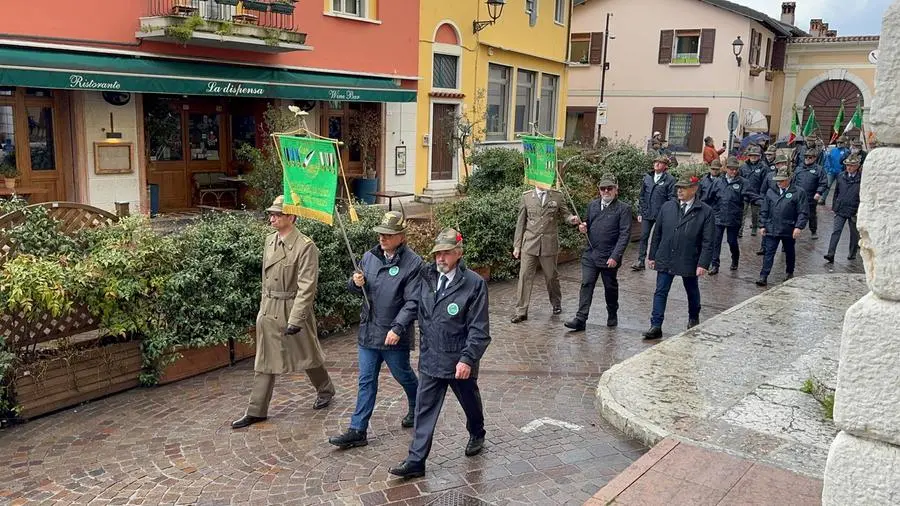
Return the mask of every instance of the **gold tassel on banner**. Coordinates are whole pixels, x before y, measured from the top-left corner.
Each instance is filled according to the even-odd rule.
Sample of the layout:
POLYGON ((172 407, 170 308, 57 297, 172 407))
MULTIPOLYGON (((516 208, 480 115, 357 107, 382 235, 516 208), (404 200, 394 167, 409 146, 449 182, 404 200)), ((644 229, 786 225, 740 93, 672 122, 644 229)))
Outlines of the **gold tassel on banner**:
POLYGON ((339 151, 338 154, 338 159, 340 172, 344 182, 345 188, 346 193, 348 198, 348 211, 351 222, 354 223, 358 222, 359 218, 353 204, 349 187, 342 163, 342 161, 339 151))

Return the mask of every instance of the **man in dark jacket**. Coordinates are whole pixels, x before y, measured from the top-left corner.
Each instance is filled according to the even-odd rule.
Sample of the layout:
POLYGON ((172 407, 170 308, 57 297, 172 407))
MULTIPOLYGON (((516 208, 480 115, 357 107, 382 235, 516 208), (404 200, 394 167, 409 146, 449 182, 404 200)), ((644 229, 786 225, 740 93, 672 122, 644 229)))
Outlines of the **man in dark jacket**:
POLYGON ((861 175, 860 171, 861 157, 857 154, 851 154, 844 162, 846 170, 837 176, 832 208, 835 214, 833 231, 830 242, 828 252, 824 257, 829 263, 833 263, 835 254, 845 223, 849 223, 850 235, 850 242, 848 260, 854 260, 859 248, 859 235, 856 224, 858 210, 860 203, 860 193, 861 175))
POLYGON ((660 339, 668 295, 675 276, 681 276, 688 297, 689 317, 688 329, 698 324, 701 302, 698 277, 706 274, 711 263, 715 226, 712 208, 695 197, 699 180, 696 176, 685 176, 677 182, 678 200, 665 203, 661 208, 651 244, 648 260, 649 268, 657 270, 657 279, 649 330, 643 335, 645 339, 660 339))
POLYGON ((563 325, 575 331, 584 331, 586 324, 598 276, 602 278, 607 310, 607 327, 617 327, 618 292, 617 272, 630 237, 632 215, 630 205, 618 200, 618 187, 613 175, 604 175, 599 183, 600 198, 595 199, 588 205, 586 221, 578 227, 580 231, 588 235, 588 245, 581 258, 582 278, 579 300, 579 308, 575 317, 563 325))
POLYGON ((483 408, 477 381, 479 363, 490 342, 487 286, 483 279, 465 266, 461 260, 463 243, 462 235, 448 227, 437 236, 433 250, 436 262, 421 267, 417 291, 420 340, 419 373, 420 377, 416 403, 414 437, 410 445, 408 458, 388 472, 395 475, 410 478, 424 475, 426 460, 431 448, 435 428, 448 387, 454 392, 465 414, 470 437, 465 450, 465 456, 472 456, 482 452, 485 435, 483 408))
POLYGON ((756 282, 756 286, 767 286, 767 278, 771 271, 778 246, 781 242, 786 256, 786 267, 787 279, 792 279, 795 267, 795 246, 796 240, 807 223, 807 214, 810 208, 804 190, 792 184, 788 170, 784 169, 776 175, 775 180, 779 186, 778 190, 769 190, 763 200, 761 212, 761 230, 764 240, 764 259, 760 277, 756 282))
POLYGON ((827 187, 827 177, 824 168, 820 165, 816 163, 819 154, 817 150, 808 150, 804 155, 804 163, 796 168, 793 177, 793 184, 804 191, 806 195, 809 208, 807 212, 809 228, 811 232, 811 239, 818 239, 817 230, 817 204, 827 187))
POLYGON ((858 154, 860 159, 860 170, 864 165, 865 160, 868 153, 863 149, 863 145, 861 141, 857 138, 852 140, 850 150, 850 154, 858 154))
POLYGON ((703 176, 700 181, 698 195, 701 200, 705 202, 709 196, 717 180, 720 179, 722 166, 721 161, 717 158, 712 161, 709 165, 709 173, 703 176))
MULTIPOLYGON (((774 167, 770 168, 763 180, 757 194, 763 199, 769 190, 779 192, 780 188, 778 184, 774 179, 778 172, 779 171, 785 171, 789 172, 789 162, 787 157, 783 155, 777 155, 775 159, 775 163, 774 167)), ((760 239, 759 248, 756 253, 758 255, 764 255, 765 251, 764 245, 765 241, 764 237, 760 239)))
POLYGON ((729 157, 726 164, 726 174, 724 178, 719 178, 709 195, 703 201, 714 208, 716 231, 714 240, 711 267, 708 275, 716 275, 719 271, 721 246, 723 238, 727 231, 727 239, 731 254, 731 271, 737 270, 740 256, 738 241, 738 231, 741 225, 742 212, 745 203, 751 203, 757 206, 761 200, 756 190, 748 180, 738 175, 738 168, 739 164, 736 158, 729 157))
POLYGON ((675 178, 667 172, 669 164, 669 158, 663 155, 659 155, 654 160, 654 172, 644 176, 640 193, 638 221, 641 225, 641 233, 638 259, 632 266, 632 271, 640 271, 645 269, 644 259, 647 253, 648 242, 660 208, 664 203, 675 199, 675 178))
MULTIPOLYGON (((747 180, 752 188, 759 188, 764 177, 768 169, 768 164, 761 160, 761 151, 759 146, 751 145, 748 149, 748 160, 741 166, 739 174, 741 177, 747 180)), ((759 213, 760 209, 759 204, 748 202, 744 205, 741 221, 737 236, 742 237, 743 231, 743 223, 749 210, 751 216, 751 235, 756 237, 759 224, 759 213)))
POLYGON ((349 429, 343 434, 329 438, 329 443, 344 449, 366 445, 368 424, 375 405, 382 362, 386 363, 393 376, 403 388, 407 396, 408 410, 400 425, 407 428, 413 426, 418 381, 410 365, 410 353, 414 340, 413 322, 417 311, 416 290, 422 259, 405 244, 406 221, 401 213, 392 211, 385 214, 382 223, 373 229, 379 236, 379 244, 363 255, 358 271, 353 274, 348 284, 350 291, 359 294, 366 290, 367 301, 363 304, 358 336, 358 396, 355 410, 351 418, 349 429))

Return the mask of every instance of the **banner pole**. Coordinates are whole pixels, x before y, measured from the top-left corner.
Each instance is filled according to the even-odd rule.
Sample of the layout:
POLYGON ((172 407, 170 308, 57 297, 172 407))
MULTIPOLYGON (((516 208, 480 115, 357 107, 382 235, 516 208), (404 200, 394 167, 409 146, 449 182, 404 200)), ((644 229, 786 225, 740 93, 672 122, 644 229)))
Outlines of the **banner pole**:
MULTIPOLYGON (((564 182, 557 165, 556 176, 558 184, 562 186, 563 192, 568 199, 573 213, 578 219, 580 223, 587 223, 582 221, 575 204, 564 182)), ((563 168, 565 168, 569 162, 576 158, 584 158, 580 155, 576 155, 566 160, 563 164, 563 168)), ((593 247, 588 234, 586 232, 585 236, 588 244, 591 249, 593 249, 593 247)))
MULTIPOLYGON (((352 263, 354 267, 354 272, 362 272, 356 260, 356 256, 353 251, 339 210, 335 208, 335 213, 338 219, 340 229, 352 263)), ((361 288, 367 308, 371 309, 371 304, 368 297, 365 286, 365 283, 361 288)))

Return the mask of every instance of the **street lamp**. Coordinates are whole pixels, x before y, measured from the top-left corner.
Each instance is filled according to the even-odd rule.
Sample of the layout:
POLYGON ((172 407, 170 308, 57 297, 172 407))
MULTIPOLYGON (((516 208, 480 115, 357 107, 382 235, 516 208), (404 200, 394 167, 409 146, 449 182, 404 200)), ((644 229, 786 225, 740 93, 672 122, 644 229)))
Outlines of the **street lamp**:
POLYGON ((485 28, 495 23, 496 20, 501 16, 503 8, 507 0, 486 0, 490 21, 479 21, 477 20, 473 21, 473 29, 474 33, 478 33, 485 28))
POLYGON ((740 55, 742 51, 744 44, 739 35, 732 43, 733 50, 737 63, 740 68, 742 60, 740 55))
MULTIPOLYGON (((616 38, 609 35, 609 24, 612 13, 607 13, 602 56, 601 79, 600 98, 599 100, 600 104, 604 104, 605 94, 605 84, 606 72, 609 68, 609 64, 607 60, 609 40, 616 38)), ((594 136, 594 146, 596 146, 599 140, 602 127, 599 114, 596 117, 597 124, 595 125, 594 136)))

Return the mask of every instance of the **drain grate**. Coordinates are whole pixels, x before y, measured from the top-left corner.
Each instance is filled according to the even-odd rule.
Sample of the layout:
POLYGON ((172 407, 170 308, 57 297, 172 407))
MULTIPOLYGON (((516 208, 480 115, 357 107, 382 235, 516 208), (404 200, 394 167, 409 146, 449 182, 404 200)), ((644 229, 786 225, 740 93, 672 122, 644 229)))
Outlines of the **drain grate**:
POLYGON ((477 498, 463 494, 457 491, 449 491, 442 494, 434 496, 434 499, 427 502, 426 506, 491 506, 491 504, 487 502, 477 498))

